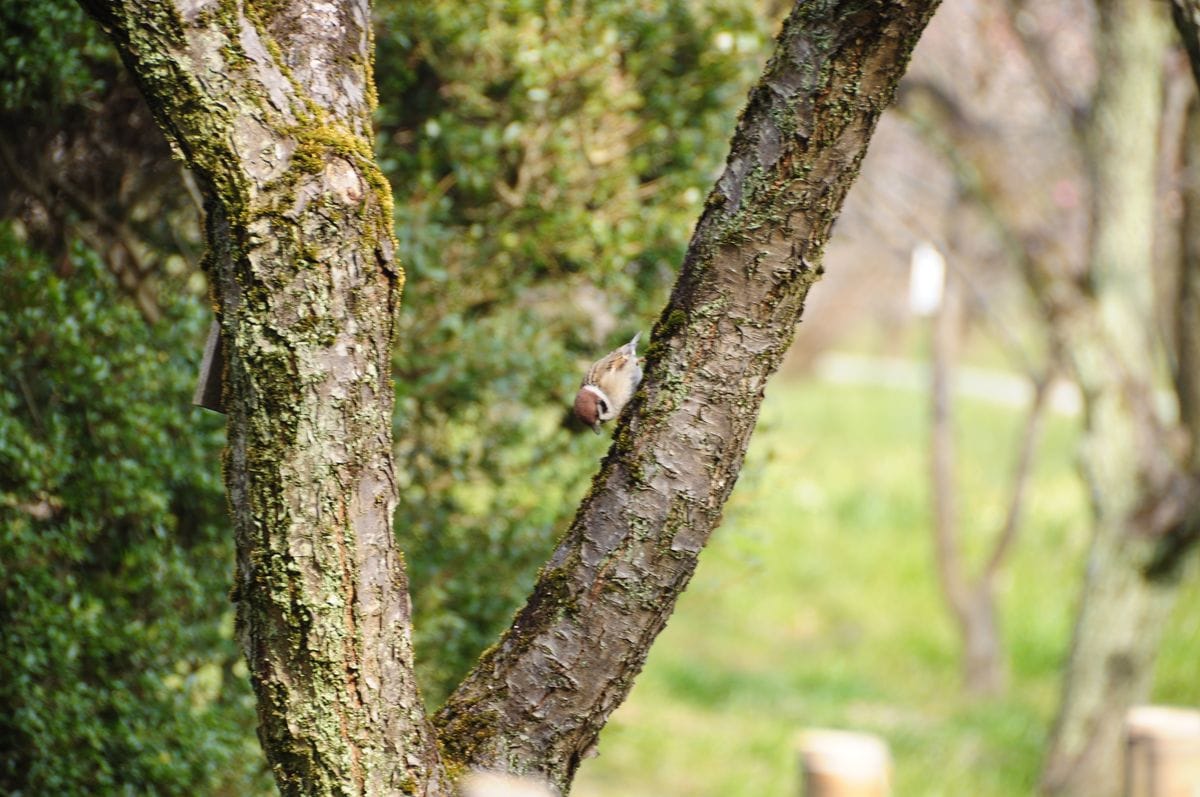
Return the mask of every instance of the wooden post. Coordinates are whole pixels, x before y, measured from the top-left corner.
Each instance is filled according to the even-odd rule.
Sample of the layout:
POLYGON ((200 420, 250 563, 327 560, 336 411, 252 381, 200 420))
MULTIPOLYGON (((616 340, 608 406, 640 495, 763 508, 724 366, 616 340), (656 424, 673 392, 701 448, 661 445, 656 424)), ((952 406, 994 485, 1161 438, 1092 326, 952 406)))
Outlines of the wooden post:
POLYGON ((1127 713, 1125 723, 1125 797, 1200 797, 1200 711, 1162 706, 1136 706, 1127 713))
POLYGON ((802 732, 798 744, 803 786, 802 797, 886 797, 890 796, 891 760, 886 743, 877 736, 843 731, 814 729, 802 732))

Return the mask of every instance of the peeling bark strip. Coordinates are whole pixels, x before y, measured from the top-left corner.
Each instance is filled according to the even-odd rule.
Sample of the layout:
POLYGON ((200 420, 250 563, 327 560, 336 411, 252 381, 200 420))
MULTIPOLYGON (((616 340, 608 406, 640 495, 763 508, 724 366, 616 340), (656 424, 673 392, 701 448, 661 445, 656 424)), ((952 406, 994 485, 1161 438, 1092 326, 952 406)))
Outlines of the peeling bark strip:
POLYGON ((742 115, 725 171, 709 197, 670 301, 654 330, 645 381, 570 530, 541 574, 535 591, 502 639, 483 658, 437 716, 444 750, 453 762, 518 772, 541 772, 564 789, 612 710, 623 700, 685 585, 735 483, 767 383, 790 343, 809 287, 819 276, 822 249, 863 156, 869 138, 938 0, 798 3, 781 32, 774 55, 742 115))
POLYGON ((237 540, 238 625, 258 696, 259 736, 283 794, 448 794, 412 674, 410 627, 405 576, 390 528, 396 490, 391 455, 390 350, 402 276, 393 263, 391 191, 374 162, 370 126, 373 96, 368 0, 247 2, 227 0, 82 0, 83 6, 107 28, 162 126, 205 189, 209 251, 205 259, 222 322, 229 421, 225 476, 237 540))

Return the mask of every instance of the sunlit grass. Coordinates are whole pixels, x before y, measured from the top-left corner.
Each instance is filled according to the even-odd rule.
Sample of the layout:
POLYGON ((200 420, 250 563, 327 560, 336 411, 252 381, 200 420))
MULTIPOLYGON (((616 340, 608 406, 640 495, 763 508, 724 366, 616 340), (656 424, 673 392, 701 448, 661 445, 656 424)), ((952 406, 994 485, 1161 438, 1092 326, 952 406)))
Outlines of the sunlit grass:
MULTIPOLYGON (((926 403, 921 394, 791 381, 773 384, 743 477, 726 516, 626 704, 616 712, 601 738, 599 758, 585 762, 573 793, 585 797, 718 797, 798 794, 793 738, 801 728, 817 726, 871 731, 885 737, 895 758, 896 795, 1030 795, 1059 690, 1059 671, 1066 654, 1088 533, 1087 507, 1074 466, 1075 420, 1051 418, 1040 451, 1021 538, 1001 581, 1001 602, 1012 671, 1010 688, 1002 698, 972 699, 959 690, 957 638, 933 578, 928 500, 926 403)), ((958 417, 961 524, 978 559, 1001 524, 1008 499, 1012 455, 1023 412, 964 402, 958 417)), ((1181 607, 1160 667, 1158 698, 1170 702, 1200 701, 1194 672, 1200 648, 1200 619, 1181 607)), ((1198 606, 1196 584, 1191 584, 1180 602, 1198 606)))

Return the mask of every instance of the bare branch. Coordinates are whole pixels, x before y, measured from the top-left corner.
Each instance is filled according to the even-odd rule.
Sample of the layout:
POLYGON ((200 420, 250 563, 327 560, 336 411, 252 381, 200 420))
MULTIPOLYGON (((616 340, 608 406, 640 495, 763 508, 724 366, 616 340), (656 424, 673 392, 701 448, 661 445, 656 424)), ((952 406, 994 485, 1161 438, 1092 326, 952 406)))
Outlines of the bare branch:
POLYGON ((1033 395, 1021 436, 1018 454, 1014 466, 1010 499, 1004 522, 993 549, 981 575, 981 579, 986 585, 994 582, 1018 535, 1026 490, 1031 475, 1034 457, 1040 437, 1045 413, 1049 405, 1049 397, 1057 369, 1052 364, 1037 378, 1033 380, 1033 395))
POLYGON ((1084 147, 1088 112, 1087 107, 1076 102, 1062 77, 1052 64, 1050 56, 1054 46, 1031 27, 1024 0, 1004 0, 1000 4, 1012 31, 1021 45, 1022 51, 1034 75, 1037 86, 1050 105, 1062 109, 1066 115, 1075 145, 1081 152, 1084 147))
POLYGON ((931 412, 930 429, 930 458, 935 552, 940 584, 950 608, 962 625, 968 623, 970 593, 965 564, 958 544, 959 532, 955 482, 952 378, 961 321, 958 291, 954 281, 947 280, 945 296, 934 318, 931 340, 932 358, 930 393, 931 412))

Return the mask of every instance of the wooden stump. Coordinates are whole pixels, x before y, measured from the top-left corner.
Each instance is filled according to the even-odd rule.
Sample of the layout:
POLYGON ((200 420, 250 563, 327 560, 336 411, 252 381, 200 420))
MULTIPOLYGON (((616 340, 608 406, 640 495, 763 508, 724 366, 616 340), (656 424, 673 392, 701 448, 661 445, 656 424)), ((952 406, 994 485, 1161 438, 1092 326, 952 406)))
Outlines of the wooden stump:
POLYGON ((842 731, 813 729, 804 732, 799 736, 798 744, 804 797, 886 797, 890 794, 891 764, 890 756, 886 743, 874 735, 842 731))
POLYGON ((1200 711, 1160 706, 1137 706, 1126 714, 1125 727, 1126 746, 1125 751, 1125 797, 1200 797, 1200 711))

